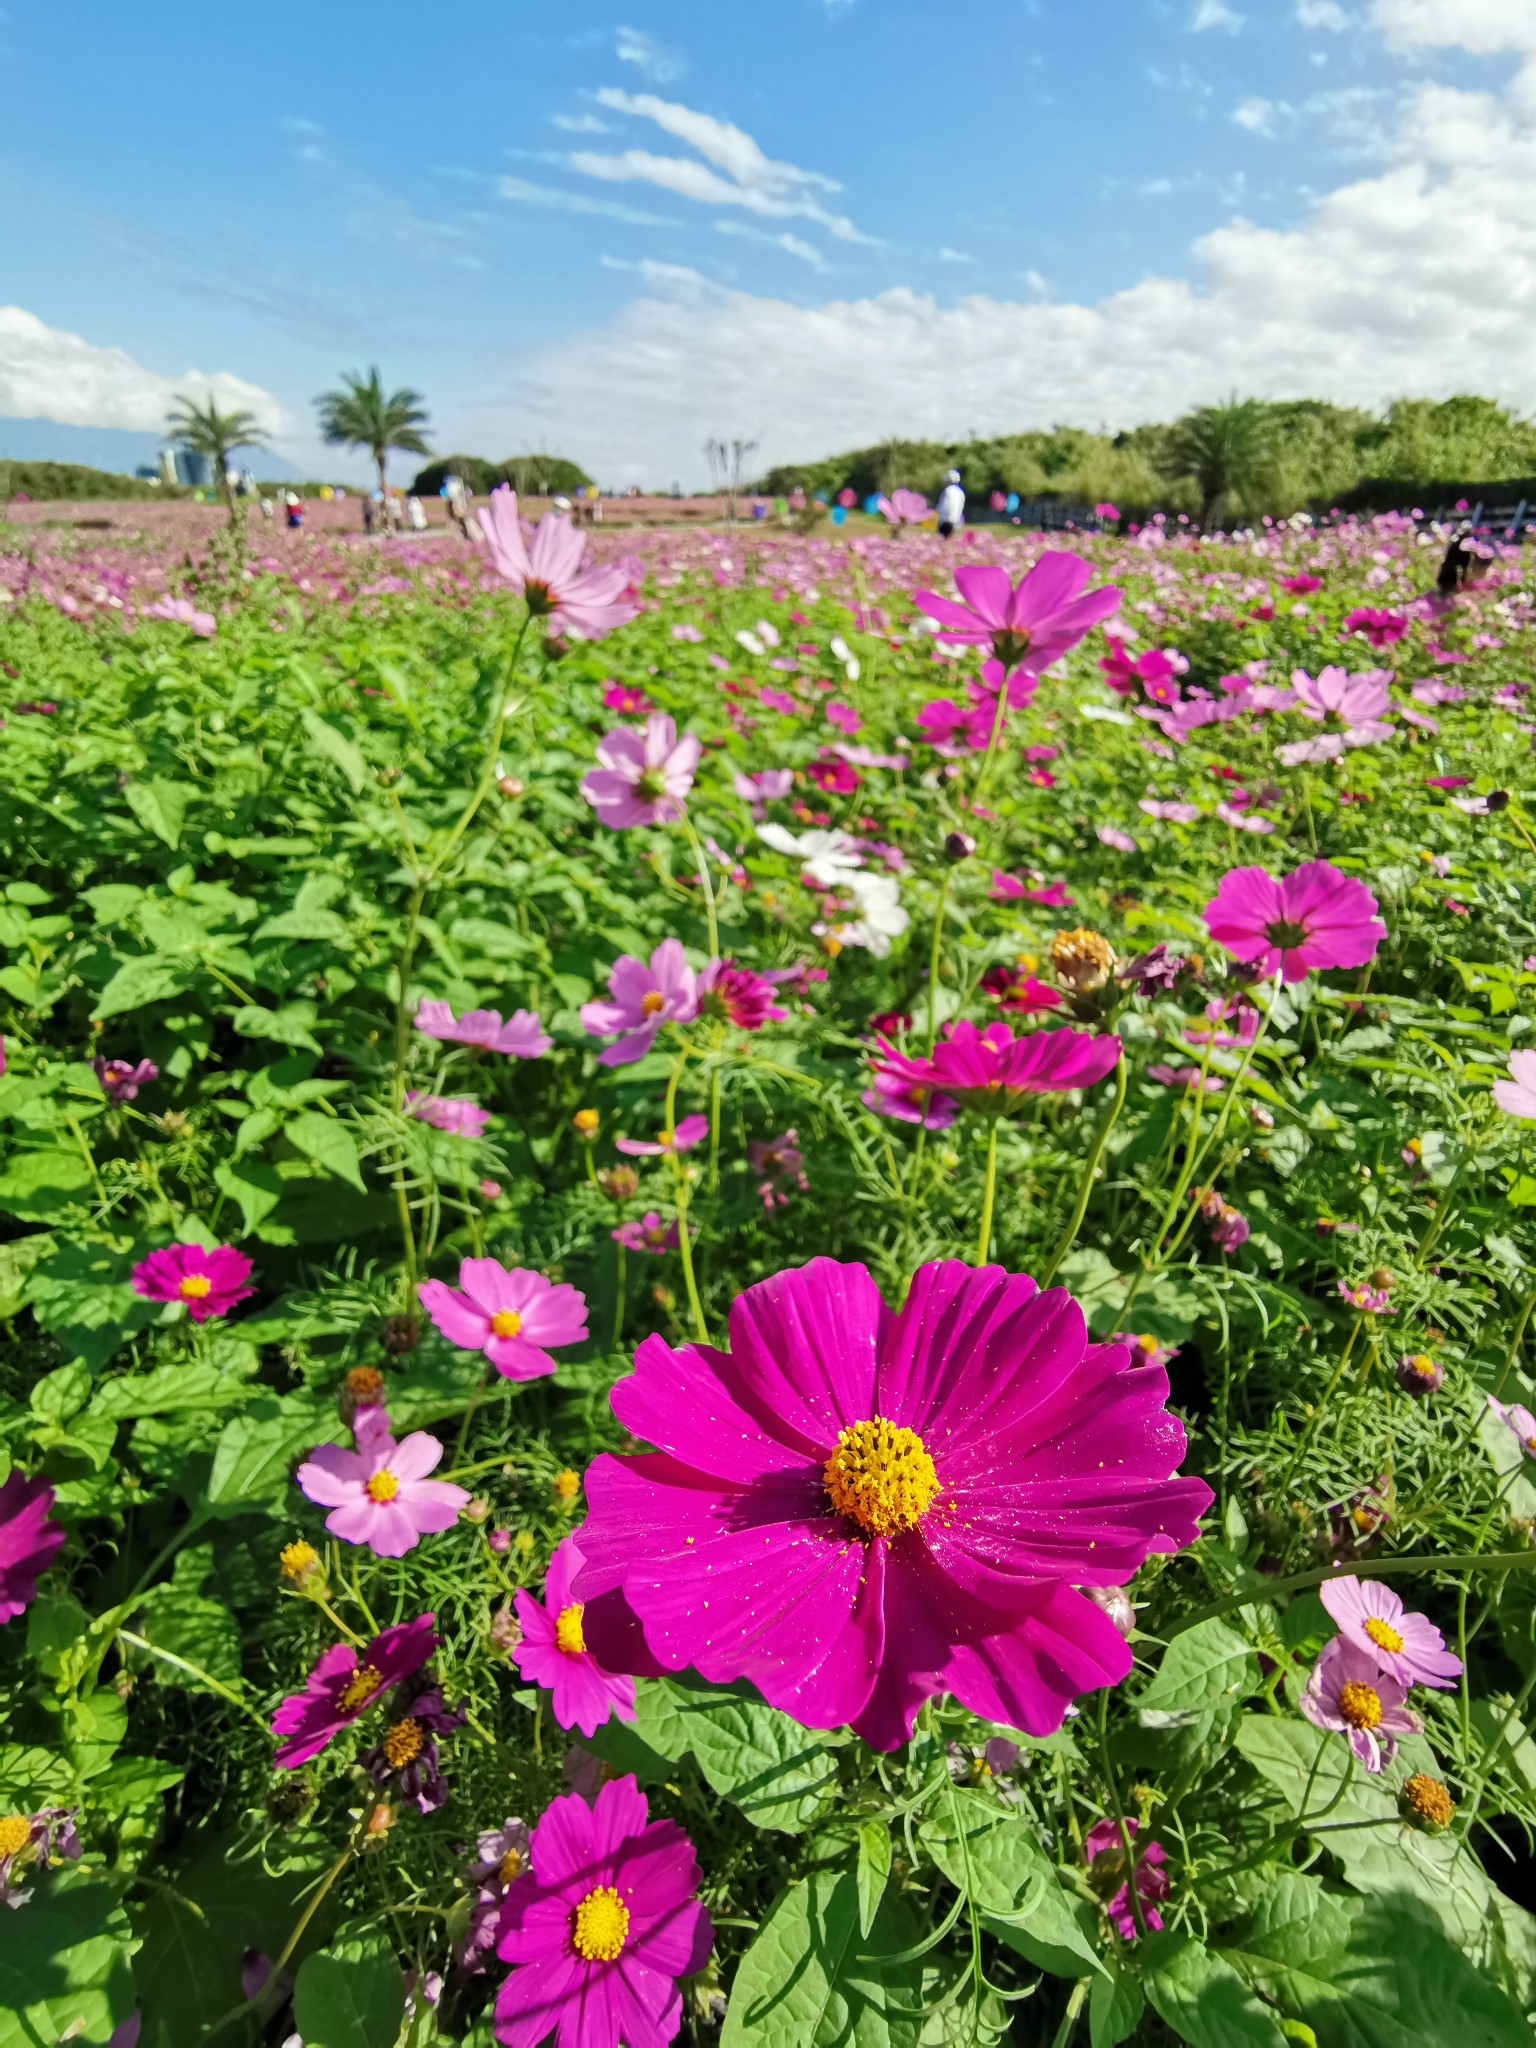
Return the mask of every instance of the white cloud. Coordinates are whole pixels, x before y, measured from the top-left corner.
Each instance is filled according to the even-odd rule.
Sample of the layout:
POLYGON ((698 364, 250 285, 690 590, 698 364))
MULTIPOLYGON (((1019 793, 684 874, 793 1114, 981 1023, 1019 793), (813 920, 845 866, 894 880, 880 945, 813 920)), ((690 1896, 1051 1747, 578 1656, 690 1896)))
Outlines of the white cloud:
POLYGON ((284 409, 266 389, 224 371, 210 375, 193 369, 178 376, 166 376, 142 366, 121 349, 97 345, 66 331, 52 328, 20 307, 0 306, 0 417, 52 419, 64 425, 162 432, 170 405, 183 394, 201 403, 210 398, 223 410, 252 411, 270 432, 281 432, 288 422, 284 409))
POLYGON ((666 49, 645 33, 628 27, 620 27, 615 36, 615 54, 618 59, 639 69, 644 76, 656 82, 664 83, 680 75, 683 66, 676 54, 666 49))
POLYGON ((502 176, 494 182, 499 196, 510 202, 542 210, 563 212, 621 220, 636 225, 659 226, 676 226, 676 222, 665 216, 654 215, 618 202, 596 199, 585 193, 573 193, 511 176, 502 176))
POLYGON ((790 232, 775 233, 756 228, 734 219, 722 218, 715 222, 716 231, 740 239, 747 239, 763 245, 777 248, 806 263, 819 272, 826 272, 829 267, 821 250, 790 232))
POLYGON ((1536 0, 1372 0, 1372 21, 1393 47, 1401 49, 1455 47, 1476 55, 1512 50, 1536 53, 1536 0))
POLYGON ((1522 408, 1536 407, 1536 358, 1526 340, 1536 319, 1536 114, 1523 97, 1424 86, 1406 102, 1387 167, 1320 198, 1300 226, 1279 231, 1236 218, 1194 244, 1190 278, 1150 277, 1096 304, 1004 301, 974 294, 949 307, 907 288, 811 306, 648 271, 651 287, 602 327, 526 357, 497 387, 507 408, 500 431, 539 434, 604 467, 611 482, 694 475, 700 416, 761 441, 764 462, 813 456, 897 433, 938 437, 1069 423, 1126 426, 1170 416, 1233 391, 1377 406, 1396 395, 1484 390, 1522 408))
POLYGON ((1239 126, 1252 133, 1268 137, 1274 136, 1277 109, 1274 103, 1266 98, 1255 96, 1244 100, 1233 110, 1232 119, 1239 126))
POLYGON ((552 124, 564 132, 579 134, 603 134, 611 132, 610 125, 589 112, 576 115, 556 114, 550 117, 552 124))
POLYGON ((839 192, 838 182, 820 173, 769 158, 753 138, 734 124, 651 94, 632 95, 615 88, 603 88, 595 96, 603 108, 629 118, 647 120, 695 150, 703 162, 631 148, 616 154, 573 151, 570 164, 583 175, 613 181, 645 181, 707 204, 739 206, 763 216, 813 220, 841 240, 867 241, 847 218, 829 211, 818 195, 839 192))
POLYGON ((1234 34, 1242 25, 1243 17, 1224 4, 1224 0, 1198 0, 1189 25, 1191 33, 1200 33, 1219 28, 1234 34))
POLYGON ((938 251, 939 261, 949 264, 974 265, 978 261, 975 257, 964 252, 945 246, 938 251))
POLYGON ((1299 24, 1306 28, 1324 29, 1334 33, 1342 33, 1348 26, 1348 19, 1337 0, 1296 0, 1296 18, 1299 24))

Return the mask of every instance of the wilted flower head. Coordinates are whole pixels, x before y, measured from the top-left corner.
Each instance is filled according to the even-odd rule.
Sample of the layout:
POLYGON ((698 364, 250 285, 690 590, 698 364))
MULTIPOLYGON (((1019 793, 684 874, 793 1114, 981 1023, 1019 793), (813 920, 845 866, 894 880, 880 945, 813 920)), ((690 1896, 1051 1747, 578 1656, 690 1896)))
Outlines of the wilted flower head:
POLYGON ((680 1241, 677 1220, 664 1220, 654 1209, 639 1218, 626 1221, 610 1232, 611 1239, 627 1250, 659 1255, 678 1246, 680 1241))
MULTIPOLYGON (((1137 1937, 1136 1916, 1131 1904, 1125 1852, 1119 1824, 1106 1817, 1089 1830, 1083 1843, 1089 1883, 1103 1900, 1105 1912, 1122 1939, 1131 1940, 1137 1937)), ((1156 1904, 1169 1896, 1170 1885, 1165 1872, 1166 1853, 1159 1842, 1149 1841, 1135 1859, 1135 1886, 1144 1924, 1149 1932, 1161 1931, 1163 1923, 1156 1904)), ((1134 1844, 1140 1824, 1131 1817, 1124 1824, 1134 1844)))
POLYGON ((273 1761, 278 1769, 294 1769, 320 1752, 340 1732, 351 1724, 386 1691, 421 1669, 440 1641, 434 1631, 435 1615, 428 1613, 413 1621, 388 1627, 366 1644, 361 1653, 350 1645, 336 1645, 323 1653, 309 1675, 304 1693, 285 1698, 273 1716, 272 1730, 282 1740, 273 1761))
POLYGON ((1370 1774, 1378 1774, 1395 1755, 1398 1735, 1420 1733, 1423 1722, 1403 1705, 1409 1686, 1382 1670, 1378 1656, 1359 1649, 1341 1634, 1325 1647, 1312 1671, 1299 1706, 1304 1716, 1320 1729, 1346 1734, 1351 1752, 1370 1774))
POLYGON ((1052 968, 1061 982, 1079 995, 1095 993, 1107 984, 1115 967, 1115 954, 1108 941, 1100 934, 1086 927, 1080 927, 1070 930, 1058 930, 1052 942, 1049 955, 1052 968))
POLYGON ((1445 1375, 1443 1365, 1426 1352, 1401 1356, 1395 1368, 1395 1377, 1404 1391, 1418 1399, 1438 1391, 1443 1384, 1445 1375))
POLYGON ((1187 958, 1173 953, 1165 942, 1158 942, 1150 950, 1116 969, 1117 978, 1147 996, 1173 991, 1189 966, 1187 958))
POLYGON ((79 1808, 48 1807, 35 1812, 0 1812, 0 1900, 12 1908, 20 1908, 32 1895, 31 1889, 17 1890, 16 1881, 26 1870, 47 1868, 53 1860, 76 1861, 82 1850, 73 1822, 79 1808))
POLYGON ((792 1127, 777 1138, 765 1141, 752 1141, 747 1146, 748 1167, 760 1181, 759 1192, 766 1210, 786 1206, 790 1190, 809 1191, 809 1181, 804 1169, 804 1156, 799 1147, 796 1132, 792 1127))

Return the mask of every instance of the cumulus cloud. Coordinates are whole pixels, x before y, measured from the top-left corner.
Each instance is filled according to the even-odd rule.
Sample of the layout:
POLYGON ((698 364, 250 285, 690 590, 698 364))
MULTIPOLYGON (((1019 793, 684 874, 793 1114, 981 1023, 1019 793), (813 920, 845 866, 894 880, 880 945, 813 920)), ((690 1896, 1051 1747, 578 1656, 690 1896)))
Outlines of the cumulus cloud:
POLYGON ((618 182, 645 181, 706 204, 737 206, 766 217, 799 217, 814 221, 841 240, 867 241, 847 218, 828 210, 821 196, 841 190, 835 179, 769 158, 753 138, 736 125, 652 94, 633 94, 606 87, 594 96, 605 109, 630 118, 646 120, 697 152, 694 158, 663 156, 635 147, 614 154, 576 150, 569 159, 572 167, 585 176, 618 182))
POLYGON ((715 222, 716 231, 740 239, 747 239, 762 245, 777 248, 803 262, 819 272, 825 273, 829 267, 822 252, 814 245, 788 231, 777 233, 756 228, 734 219, 722 218, 715 222))
POLYGON ((178 376, 166 376, 142 366, 121 349, 99 346, 67 331, 51 328, 35 315, 16 306, 0 306, 0 417, 52 419, 64 425, 162 432, 169 407, 182 394, 203 402, 210 397, 223 411, 248 410, 271 432, 280 433, 288 423, 284 409, 266 389, 226 372, 210 374, 191 369, 178 376))
POLYGON ((1233 110, 1232 118, 1235 123, 1249 132, 1269 137, 1274 135, 1277 109, 1273 102, 1261 96, 1254 96, 1241 101, 1233 110))
POLYGON ((558 114, 551 116, 552 124, 564 132, 579 134, 603 134, 611 132, 609 124, 589 112, 576 115, 558 114))
POLYGON ((656 82, 665 83, 681 74, 683 66, 678 56, 658 43, 653 37, 629 27, 620 27, 616 33, 615 54, 620 61, 632 65, 648 78, 656 82))
POLYGON ((939 260, 945 263, 963 265, 973 265, 978 261, 975 257, 964 252, 945 246, 938 251, 939 260))
POLYGON ((701 418, 760 440, 765 461, 789 460, 898 433, 942 437, 1069 423, 1124 426, 1165 418, 1234 390, 1265 396, 1304 394, 1375 407, 1396 395, 1485 390, 1519 406, 1536 406, 1536 360, 1526 342, 1536 315, 1536 121, 1523 98, 1424 85, 1406 102, 1396 149, 1383 169, 1324 196, 1300 226, 1281 231, 1234 219, 1194 244, 1190 278, 1150 277, 1093 305, 968 296, 949 307, 907 288, 809 307, 688 278, 660 277, 606 326, 525 358, 508 381, 509 420, 590 451, 613 482, 695 473, 701 418))
POLYGON ((1306 28, 1318 28, 1341 34, 1348 26, 1348 20, 1337 0, 1296 0, 1296 18, 1300 25, 1306 28))
POLYGON ((1225 4, 1223 0, 1198 0, 1189 25, 1192 33, 1200 33, 1219 28, 1234 33, 1242 26, 1243 17, 1225 4))
POLYGON ((1509 50, 1536 53, 1536 0, 1372 0, 1372 20, 1391 46, 1400 49, 1427 48, 1458 48, 1473 54, 1492 54, 1509 50))

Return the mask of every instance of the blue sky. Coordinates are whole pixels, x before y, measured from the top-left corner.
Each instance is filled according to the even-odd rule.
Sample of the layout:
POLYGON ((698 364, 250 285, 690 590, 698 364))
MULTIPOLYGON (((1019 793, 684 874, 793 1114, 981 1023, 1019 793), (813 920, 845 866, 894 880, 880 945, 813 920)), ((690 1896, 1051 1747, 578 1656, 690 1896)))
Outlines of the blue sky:
POLYGON ((308 473, 350 473, 315 444, 311 398, 343 368, 373 362, 427 396, 437 445, 498 456, 552 444, 612 481, 697 481, 707 432, 755 437, 771 460, 892 432, 961 433, 1051 422, 1128 425, 1234 389, 1304 390, 1377 404, 1396 391, 1483 387, 1525 401, 1533 253, 1530 190, 1536 0, 985 0, 962 11, 936 0, 779 0, 755 7, 658 0, 535 12, 469 0, 447 12, 398 3, 307 10, 300 22, 165 1, 137 11, 89 1, 0 16, 0 296, 0 453, 123 454, 149 445, 169 390, 207 389, 268 416, 284 453, 308 473))

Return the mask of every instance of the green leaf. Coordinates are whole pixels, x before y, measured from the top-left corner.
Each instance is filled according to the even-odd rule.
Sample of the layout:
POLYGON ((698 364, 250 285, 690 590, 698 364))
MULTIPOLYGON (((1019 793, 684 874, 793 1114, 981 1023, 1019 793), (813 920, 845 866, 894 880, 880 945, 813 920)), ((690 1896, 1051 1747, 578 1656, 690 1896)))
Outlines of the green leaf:
POLYGON ((75 1770, 83 1778, 92 1779, 107 1768, 116 1754, 126 1734, 127 1716, 126 1706, 115 1690, 101 1688, 90 1695, 65 1701, 61 1717, 66 1751, 75 1770))
POLYGON ((323 1049, 308 1027, 315 1021, 315 1007, 308 1003, 295 1003, 274 1011, 258 1005, 248 1005, 236 1011, 230 1019, 233 1029, 241 1036, 295 1047, 321 1054, 323 1049))
POLYGON ((91 1809, 119 1815, 153 1804, 185 1779, 185 1769, 145 1757, 119 1755, 90 1782, 91 1809))
POLYGON ((991 1797, 968 1787, 951 1787, 917 1829, 920 1843, 946 1878, 982 1912, 1002 1918, 1026 1918, 1056 1881, 1053 1868, 1040 1850, 1033 1830, 991 1797))
POLYGON ((1260 2002, 1231 1964, 1190 1935, 1165 1932, 1150 1934, 1140 1946, 1146 1996, 1162 2018, 1190 2048, 1283 2048, 1284 2039, 1277 2020, 1260 2002))
POLYGON ((362 1193, 368 1192, 362 1177, 357 1144, 350 1130, 337 1119, 316 1111, 300 1111, 284 1124, 284 1135, 297 1150, 331 1174, 344 1180, 362 1193))
POLYGON ((907 1928, 888 1897, 882 1904, 870 1937, 860 1935, 857 1888, 853 1872, 820 1871, 791 1884, 774 1902, 736 1972, 719 2048, 916 2048, 922 2024, 916 2016, 921 1978, 914 1962, 893 1963, 888 1958, 908 1945, 907 1928))
POLYGON ((189 969, 187 964, 169 962, 154 956, 141 956, 126 961, 113 975, 97 999, 91 1015, 99 1021, 116 1015, 136 1012, 152 1004, 179 994, 186 987, 189 969))
POLYGON ((675 1760, 691 1749, 710 1787, 736 1804, 753 1824, 789 1833, 800 1833, 831 1810, 837 1796, 837 1763, 828 1739, 769 1707, 747 1688, 716 1689, 691 1676, 640 1682, 637 1686, 635 1733, 657 1753, 675 1760))
POLYGON ((64 2040, 101 2048, 134 2008, 134 1989, 130 1958, 137 1947, 114 1885, 98 1878, 82 1878, 62 1870, 41 1876, 27 1905, 0 1918, 0 2048, 50 2048, 64 2040))
POLYGON ((378 1929, 342 1928, 325 1949, 307 1957, 296 1975, 293 2016, 306 2048, 391 2048, 399 2033, 405 2007, 402 1972, 389 1939, 378 1929))
POLYGON ((221 1518, 245 1512, 284 1513, 290 1497, 290 1464, 315 1444, 334 1439, 338 1432, 332 1408, 330 1423, 314 1401, 292 1395, 281 1400, 259 1399, 250 1410, 226 1423, 215 1449, 207 1497, 209 1507, 221 1518))
POLYGON ((260 1160, 245 1159, 240 1161, 220 1160, 214 1169, 214 1179, 221 1191, 240 1206, 242 1221, 242 1234, 248 1235, 255 1231, 280 1201, 284 1186, 283 1178, 274 1167, 260 1160))
POLYGON ((1203 1622, 1174 1638, 1151 1681, 1137 1701, 1139 1719, 1144 1727, 1178 1727, 1192 1724, 1218 1708, 1237 1705, 1258 1683, 1258 1663, 1248 1644, 1221 1620, 1203 1622))
POLYGON ((1090 1993, 1089 2004, 1090 2026, 1090 2048, 1118 2048, 1136 2029, 1144 2012, 1146 2000, 1138 1982, 1133 1977, 1117 1974, 1095 1978, 1090 1993))
POLYGON ((7 1811, 20 1810, 35 1811, 44 1805, 68 1803, 74 1788, 74 1776, 69 1764, 57 1748, 8 1743, 0 1746, 0 1807, 7 1811))
POLYGON ((143 781, 129 781, 123 793, 129 807, 147 829, 174 850, 178 845, 187 808, 198 791, 189 783, 152 779, 143 781))
POLYGON ((985 1929, 1046 1972, 1074 1979, 1104 1970, 1103 1960, 1094 1939, 1096 1916, 1092 1905, 1070 1893, 1055 1876, 1022 1916, 1008 1921, 984 1915, 985 1929))
POLYGON ((29 1397, 30 1410, 40 1420, 57 1424, 65 1423, 83 1408, 90 1395, 91 1377, 87 1367, 77 1362, 57 1368, 41 1377, 32 1387, 29 1397))
POLYGON ((884 1895, 892 1863, 892 1843, 888 1825, 883 1821, 870 1821, 859 1825, 857 1841, 856 1880, 860 1934, 867 1937, 872 1928, 879 1905, 884 1895))
POLYGON ((355 794, 362 790, 367 772, 363 755, 353 741, 309 706, 301 711, 301 720, 310 743, 308 752, 326 758, 340 768, 355 794))
POLYGON ((144 1328, 159 1312, 159 1305, 138 1295, 131 1285, 132 1256, 100 1245, 75 1242, 61 1245, 34 1273, 27 1294, 37 1322, 57 1339, 64 1352, 94 1373, 99 1371, 135 1333, 144 1328))
MULTIPOLYGON (((239 1623, 222 1605, 172 1584, 154 1588, 141 1608, 137 1632, 150 1642, 231 1686, 241 1682, 241 1637, 239 1623)), ((215 1688, 203 1685, 196 1676, 178 1666, 167 1666, 138 1652, 138 1656, 153 1669, 158 1683, 196 1692, 215 1692, 215 1688)))
POLYGON ((10 1152, 0 1176, 0 1212, 25 1221, 47 1220, 82 1202, 91 1186, 90 1168, 78 1150, 60 1149, 10 1152))

